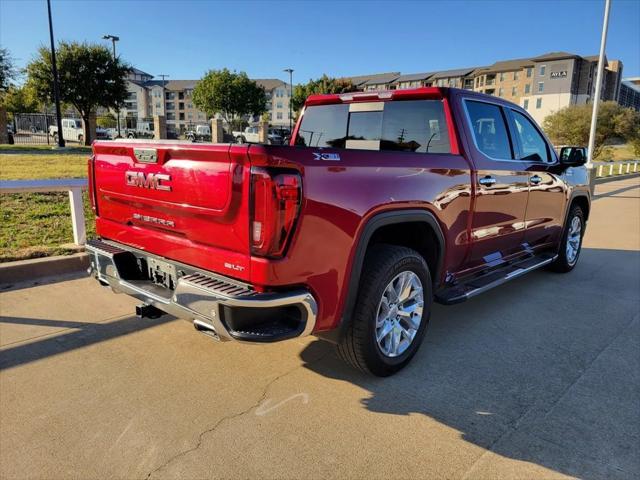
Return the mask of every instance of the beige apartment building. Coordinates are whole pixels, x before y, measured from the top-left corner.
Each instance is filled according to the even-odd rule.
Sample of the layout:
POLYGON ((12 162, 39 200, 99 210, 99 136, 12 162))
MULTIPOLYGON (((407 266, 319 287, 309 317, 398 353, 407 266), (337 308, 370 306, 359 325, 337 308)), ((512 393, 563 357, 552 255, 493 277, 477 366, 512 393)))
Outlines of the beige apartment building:
MULTIPOLYGON (((207 115, 193 106, 192 95, 198 80, 155 80, 152 75, 134 68, 128 78, 128 95, 125 101, 125 105, 120 112, 125 128, 135 128, 136 124, 142 121, 150 121, 153 116, 160 115, 165 116, 168 133, 178 135, 198 124, 204 124, 208 122, 207 115)), ((255 79, 256 83, 264 87, 267 98, 267 110, 271 126, 289 127, 289 104, 291 96, 291 89, 289 84, 279 79, 255 79)), ((251 119, 257 122, 259 118, 251 119)))
MULTIPOLYGON (((475 67, 427 73, 401 75, 397 73, 378 74, 369 76, 349 77, 355 85, 363 90, 382 90, 433 86, 461 88, 498 96, 515 103, 528 110, 538 122, 542 123, 546 116, 566 106, 584 104, 591 101, 595 93, 595 79, 598 59, 597 55, 584 57, 566 52, 553 52, 535 57, 500 61, 489 66, 475 67)), ((622 64, 619 60, 606 60, 601 98, 605 100, 618 100, 621 88, 622 64)))

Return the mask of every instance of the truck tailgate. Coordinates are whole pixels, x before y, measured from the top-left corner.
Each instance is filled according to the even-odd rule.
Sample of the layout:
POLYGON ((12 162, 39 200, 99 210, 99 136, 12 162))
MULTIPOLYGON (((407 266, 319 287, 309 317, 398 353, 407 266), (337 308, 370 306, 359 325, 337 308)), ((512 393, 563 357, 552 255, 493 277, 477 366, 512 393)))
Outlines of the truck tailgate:
POLYGON ((171 259, 245 280, 249 278, 249 180, 250 172, 247 146, 231 146, 227 144, 200 145, 184 143, 118 142, 94 142, 93 176, 97 211, 97 231, 98 235, 171 259))

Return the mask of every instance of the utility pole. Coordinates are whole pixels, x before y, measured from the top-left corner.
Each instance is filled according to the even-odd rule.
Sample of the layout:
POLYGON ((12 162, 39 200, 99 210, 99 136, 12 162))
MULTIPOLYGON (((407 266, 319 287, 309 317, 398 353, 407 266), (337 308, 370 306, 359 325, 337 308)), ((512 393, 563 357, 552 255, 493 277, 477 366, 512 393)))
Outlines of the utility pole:
POLYGON ((588 147, 588 157, 586 167, 590 169, 593 168, 593 152, 595 144, 595 139, 597 124, 597 119, 601 90, 604 65, 604 60, 608 27, 610 7, 610 0, 605 0, 605 7, 603 23, 599 56, 597 71, 595 93, 595 97, 593 102, 593 106, 588 147))
POLYGON ((60 98, 57 67, 55 52, 55 45, 53 32, 51 8, 50 0, 47 0, 48 16, 51 49, 52 61, 52 70, 54 86, 54 98, 56 110, 57 123, 58 133, 57 131, 58 145, 61 148, 65 147, 65 142, 63 137, 62 120, 61 115, 60 98))
POLYGON ((290 79, 289 86, 290 84, 289 106, 289 135, 292 135, 292 97, 293 93, 292 76, 294 70, 290 68, 288 68, 283 70, 284 72, 288 72, 289 74, 290 79))
MULTIPOLYGON (((116 42, 120 40, 118 36, 110 35, 104 35, 102 38, 106 40, 111 40, 112 44, 112 51, 114 62, 117 60, 116 51, 116 42)), ((120 111, 119 107, 116 108, 117 118, 117 126, 118 138, 122 137, 121 136, 120 115, 120 111)))

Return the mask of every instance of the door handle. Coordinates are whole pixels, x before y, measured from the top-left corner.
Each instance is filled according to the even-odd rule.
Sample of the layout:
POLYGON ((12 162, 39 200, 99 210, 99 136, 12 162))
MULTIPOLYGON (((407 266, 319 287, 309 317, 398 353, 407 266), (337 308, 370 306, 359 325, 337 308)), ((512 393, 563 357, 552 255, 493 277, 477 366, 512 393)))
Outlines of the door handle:
POLYGON ((535 175, 531 177, 530 178, 530 182, 534 185, 535 185, 539 184, 542 180, 541 176, 535 175))
POLYGON ((488 186, 492 185, 496 183, 496 179, 488 175, 484 177, 480 179, 479 178, 479 183, 484 186, 488 186))

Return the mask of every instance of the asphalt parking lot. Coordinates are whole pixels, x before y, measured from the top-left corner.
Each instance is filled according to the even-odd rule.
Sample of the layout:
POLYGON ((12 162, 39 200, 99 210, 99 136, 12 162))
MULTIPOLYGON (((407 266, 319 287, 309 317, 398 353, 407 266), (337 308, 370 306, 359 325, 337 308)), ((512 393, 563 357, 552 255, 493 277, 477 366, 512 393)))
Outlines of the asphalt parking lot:
POLYGON ((54 278, 42 283, 6 286, 0 295, 0 471, 1 479, 120 478, 400 478, 521 479, 573 477, 611 479, 640 478, 640 178, 599 184, 580 262, 575 271, 564 276, 540 270, 458 306, 435 306, 425 343, 411 365, 393 378, 367 378, 338 361, 330 345, 311 338, 271 345, 218 344, 195 332, 191 324, 171 317, 141 321, 132 314, 136 300, 113 294, 84 276, 54 278))

